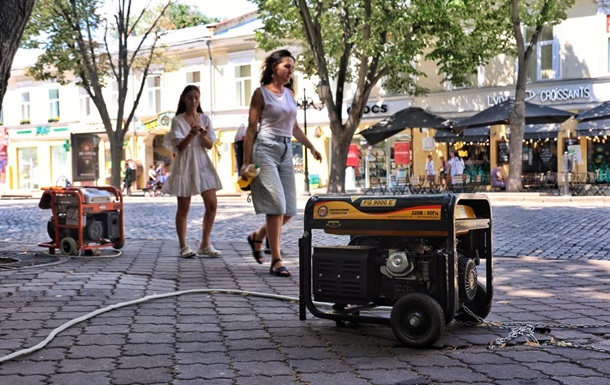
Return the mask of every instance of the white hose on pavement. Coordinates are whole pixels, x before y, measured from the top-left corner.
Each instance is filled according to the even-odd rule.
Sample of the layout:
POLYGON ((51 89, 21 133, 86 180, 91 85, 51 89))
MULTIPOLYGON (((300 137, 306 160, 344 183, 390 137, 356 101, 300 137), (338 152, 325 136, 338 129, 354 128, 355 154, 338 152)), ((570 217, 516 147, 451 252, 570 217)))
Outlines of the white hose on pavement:
MULTIPOLYGON (((94 311, 69 321, 55 329, 42 341, 38 344, 32 347, 15 352, 0 358, 0 363, 8 361, 20 356, 25 355, 44 348, 47 344, 53 340, 56 335, 74 325, 103 313, 127 306, 133 305, 151 300, 176 296, 187 294, 199 293, 228 294, 237 294, 245 296, 252 296, 287 301, 299 301, 299 298, 271 294, 229 289, 193 289, 168 293, 151 295, 134 300, 111 305, 94 311)), ((328 306, 329 304, 319 304, 317 305, 328 306)))

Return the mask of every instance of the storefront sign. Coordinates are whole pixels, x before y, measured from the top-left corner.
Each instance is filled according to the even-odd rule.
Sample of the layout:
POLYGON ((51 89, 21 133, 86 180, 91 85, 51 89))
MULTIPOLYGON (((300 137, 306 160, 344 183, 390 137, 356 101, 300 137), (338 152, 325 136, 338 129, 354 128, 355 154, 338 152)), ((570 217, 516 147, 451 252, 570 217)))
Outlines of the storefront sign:
POLYGON ((346 166, 349 167, 353 167, 357 168, 359 164, 359 149, 357 144, 351 144, 349 148, 347 157, 346 166))
MULTIPOLYGON (((388 112, 388 106, 387 104, 383 104, 379 105, 377 104, 373 104, 375 105, 365 105, 363 114, 365 115, 370 113, 371 114, 384 114, 388 112)), ((347 107, 347 113, 349 114, 351 107, 347 107)))
POLYGON ((394 160, 395 164, 400 165, 410 165, 410 157, 411 156, 410 149, 410 142, 394 142, 394 160))
MULTIPOLYGON (((583 99, 590 99, 592 95, 591 88, 590 86, 578 86, 576 87, 559 87, 537 90, 526 90, 526 101, 543 103, 583 99)), ((492 106, 513 98, 515 97, 511 95, 487 95, 487 102, 488 106, 492 106)))

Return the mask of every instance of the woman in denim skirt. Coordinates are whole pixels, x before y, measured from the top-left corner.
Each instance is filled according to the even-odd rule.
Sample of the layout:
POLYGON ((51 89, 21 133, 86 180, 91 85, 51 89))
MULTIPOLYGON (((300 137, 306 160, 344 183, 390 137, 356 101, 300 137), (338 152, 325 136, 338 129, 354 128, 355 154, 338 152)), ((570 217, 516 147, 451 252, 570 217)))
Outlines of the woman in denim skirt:
POLYGON ((297 213, 296 200, 296 191, 291 140, 292 135, 308 149, 316 160, 321 161, 321 154, 317 151, 296 122, 297 105, 292 89, 295 60, 288 50, 278 50, 269 55, 264 61, 261 76, 261 86, 254 91, 249 109, 248 126, 244 140, 244 161, 240 174, 245 177, 247 167, 251 164, 257 164, 260 168, 260 175, 250 183, 252 198, 256 214, 266 214, 265 224, 247 237, 254 258, 259 264, 263 263, 262 241, 267 237, 272 258, 269 271, 274 276, 288 277, 292 274, 282 263, 280 247, 282 226, 290 220, 297 213))

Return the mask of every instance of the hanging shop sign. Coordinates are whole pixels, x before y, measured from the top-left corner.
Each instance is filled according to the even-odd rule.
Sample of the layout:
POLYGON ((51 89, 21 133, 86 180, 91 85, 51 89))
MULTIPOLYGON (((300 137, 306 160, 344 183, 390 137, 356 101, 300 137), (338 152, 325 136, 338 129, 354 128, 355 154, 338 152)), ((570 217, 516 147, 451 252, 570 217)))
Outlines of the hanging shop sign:
POLYGON ((400 165, 409 165, 410 163, 411 152, 410 149, 410 142, 394 142, 394 160, 395 164, 400 165))
POLYGON ((359 148, 357 144, 351 144, 349 148, 347 157, 346 166, 349 167, 353 167, 357 168, 359 164, 359 148))

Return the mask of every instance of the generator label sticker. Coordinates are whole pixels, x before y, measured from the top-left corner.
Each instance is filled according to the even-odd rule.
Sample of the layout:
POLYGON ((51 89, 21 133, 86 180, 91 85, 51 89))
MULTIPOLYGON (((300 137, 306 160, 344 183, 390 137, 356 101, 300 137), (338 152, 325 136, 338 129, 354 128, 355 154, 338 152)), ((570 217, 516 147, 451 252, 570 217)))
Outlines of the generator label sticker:
POLYGON ((395 207, 396 205, 397 200, 395 199, 365 199, 360 202, 360 206, 363 207, 395 207))
POLYGON ((396 199, 365 199, 358 203, 351 203, 339 201, 327 201, 317 206, 313 213, 314 219, 323 219, 330 220, 334 219, 349 220, 441 220, 441 205, 423 205, 407 207, 400 207, 396 199))

